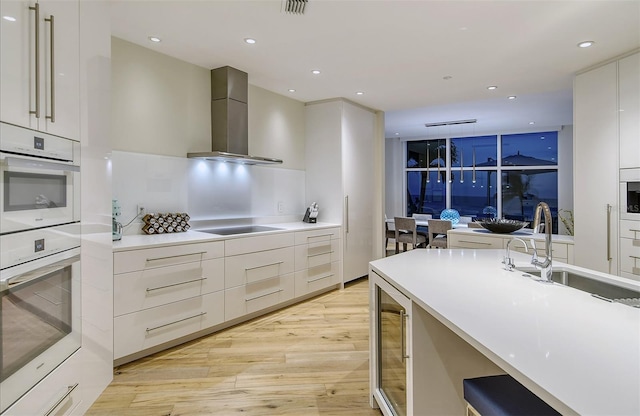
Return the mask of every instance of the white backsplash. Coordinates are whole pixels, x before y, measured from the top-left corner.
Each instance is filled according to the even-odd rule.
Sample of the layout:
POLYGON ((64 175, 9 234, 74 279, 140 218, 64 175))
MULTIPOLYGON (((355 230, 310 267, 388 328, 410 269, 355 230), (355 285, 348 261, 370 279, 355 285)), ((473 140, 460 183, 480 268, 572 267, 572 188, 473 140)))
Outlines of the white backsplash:
MULTIPOLYGON (((138 204, 143 204, 147 212, 187 212, 194 221, 271 217, 270 222, 279 216, 288 221, 291 217, 302 219, 305 209, 305 171, 274 167, 256 166, 127 152, 112 151, 113 184, 113 198, 119 200, 122 208, 122 214, 119 221, 125 224, 135 217, 138 204)), ((136 220, 124 233, 138 233, 140 220, 136 220)))

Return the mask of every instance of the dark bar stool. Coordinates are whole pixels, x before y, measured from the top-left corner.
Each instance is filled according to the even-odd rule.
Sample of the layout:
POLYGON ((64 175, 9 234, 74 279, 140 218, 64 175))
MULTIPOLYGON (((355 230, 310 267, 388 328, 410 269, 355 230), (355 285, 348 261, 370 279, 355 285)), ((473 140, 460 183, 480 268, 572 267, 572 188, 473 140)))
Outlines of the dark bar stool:
POLYGON ((465 401, 473 408, 467 408, 467 416, 504 416, 527 415, 533 416, 562 415, 551 407, 509 375, 497 375, 463 380, 463 389, 465 401))

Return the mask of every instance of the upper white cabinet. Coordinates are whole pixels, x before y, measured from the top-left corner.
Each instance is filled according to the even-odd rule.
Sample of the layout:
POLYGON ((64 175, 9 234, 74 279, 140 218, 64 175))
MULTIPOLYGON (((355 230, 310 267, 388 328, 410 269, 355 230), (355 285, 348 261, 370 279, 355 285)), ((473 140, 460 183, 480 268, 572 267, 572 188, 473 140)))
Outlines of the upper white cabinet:
POLYGON ((640 168, 640 52, 620 60, 618 65, 619 87, 619 115, 620 137, 620 168, 640 168))
POLYGON ((0 22, 0 86, 2 90, 0 105, 0 120, 10 123, 73 139, 79 140, 79 119, 80 115, 79 94, 79 2, 75 0, 55 0, 23 1, 3 0, 0 4, 0 15, 4 17, 0 22))
POLYGON ((341 99, 312 103, 308 103, 306 109, 306 175, 307 203, 318 202, 320 209, 319 221, 343 223, 342 253, 343 265, 343 281, 346 282, 368 274, 368 263, 373 259, 374 171, 374 153, 376 122, 375 112, 341 99))
POLYGON ((607 273, 617 274, 617 253, 618 181, 618 150, 619 146, 618 117, 618 65, 616 61, 576 76, 574 83, 574 217, 575 224, 574 241, 575 265, 607 273))

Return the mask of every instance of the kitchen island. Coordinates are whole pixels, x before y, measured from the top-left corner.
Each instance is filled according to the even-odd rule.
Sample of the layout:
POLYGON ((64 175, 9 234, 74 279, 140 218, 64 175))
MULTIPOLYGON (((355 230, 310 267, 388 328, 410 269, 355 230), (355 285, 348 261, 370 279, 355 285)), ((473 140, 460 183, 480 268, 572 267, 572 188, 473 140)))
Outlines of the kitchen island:
MULTIPOLYGON (((380 379, 378 355, 380 325, 376 307, 380 286, 398 292, 406 300, 408 318, 406 333, 400 330, 407 379, 406 383, 408 415, 463 413, 462 379, 506 372, 562 414, 621 415, 640 415, 640 309, 622 304, 603 301, 585 292, 562 285, 539 282, 521 272, 504 270, 501 262, 505 250, 415 250, 370 263, 371 312, 371 389, 373 407, 381 402, 376 392, 380 379)), ((623 278, 591 272, 594 277, 640 291, 640 284, 623 278)), ((511 252, 517 267, 529 266, 530 256, 511 252)), ((558 262, 554 266, 586 270, 558 262)))

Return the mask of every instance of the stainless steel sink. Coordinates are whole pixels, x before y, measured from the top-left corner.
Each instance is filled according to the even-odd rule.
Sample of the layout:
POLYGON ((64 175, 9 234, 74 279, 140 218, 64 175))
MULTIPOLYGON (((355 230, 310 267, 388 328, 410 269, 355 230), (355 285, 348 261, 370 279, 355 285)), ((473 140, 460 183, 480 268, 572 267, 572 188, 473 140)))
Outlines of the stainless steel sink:
POLYGON ((282 230, 280 228, 264 226, 250 225, 252 226, 239 226, 223 228, 216 228, 210 229, 196 230, 196 231, 208 233, 212 234, 225 235, 232 235, 252 233, 268 231, 282 230))
MULTIPOLYGON (((618 285, 613 282, 606 282, 572 269, 559 268, 552 271, 552 278, 553 282, 560 284, 589 293, 593 296, 606 301, 622 303, 633 307, 640 308, 640 289, 636 290, 618 285)), ((540 277, 540 271, 530 267, 521 268, 517 266, 516 270, 523 272, 525 276, 536 277, 540 277)))

